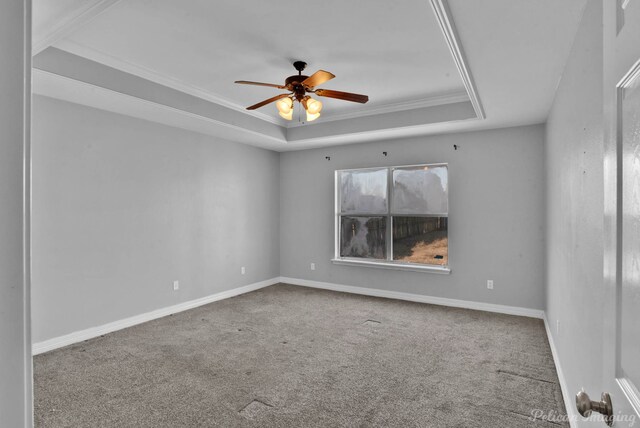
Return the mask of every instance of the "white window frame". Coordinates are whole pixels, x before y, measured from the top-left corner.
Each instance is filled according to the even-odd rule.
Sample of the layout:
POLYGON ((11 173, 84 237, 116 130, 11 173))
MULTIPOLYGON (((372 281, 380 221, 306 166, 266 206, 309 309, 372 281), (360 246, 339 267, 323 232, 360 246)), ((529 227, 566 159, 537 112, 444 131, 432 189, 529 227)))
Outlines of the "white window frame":
MULTIPOLYGON (((447 183, 449 183, 449 168, 448 163, 431 163, 429 164, 401 165, 397 166, 384 166, 364 168, 355 168, 335 170, 334 175, 334 219, 335 227, 334 256, 331 260, 333 264, 339 265, 373 267, 377 268, 446 274, 451 274, 450 265, 432 265, 392 260, 393 252, 393 215, 391 211, 392 204, 393 170, 416 167, 447 167, 447 183), (376 170, 387 169, 387 214, 362 213, 348 214, 347 216, 387 217, 386 236, 388 253, 386 260, 340 257, 340 249, 341 235, 340 218, 344 215, 340 212, 341 190, 339 179, 341 172, 376 170)), ((448 211, 446 214, 433 214, 401 215, 411 217, 449 217, 448 211)), ((450 261, 450 245, 447 246, 448 261, 450 261)), ((447 227, 447 238, 450 232, 447 227)), ((448 190, 447 193, 447 208, 448 206, 448 190)))

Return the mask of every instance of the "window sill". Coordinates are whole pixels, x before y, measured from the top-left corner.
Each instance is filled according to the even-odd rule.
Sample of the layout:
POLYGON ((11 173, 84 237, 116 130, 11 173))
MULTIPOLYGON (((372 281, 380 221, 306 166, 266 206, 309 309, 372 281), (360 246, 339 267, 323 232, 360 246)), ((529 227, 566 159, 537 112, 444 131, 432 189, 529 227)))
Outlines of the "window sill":
POLYGON ((449 267, 443 266, 420 265, 416 264, 398 263, 385 261, 371 261, 337 258, 331 259, 333 264, 341 265, 370 267, 386 269, 410 271, 441 274, 450 274, 451 270, 449 267))

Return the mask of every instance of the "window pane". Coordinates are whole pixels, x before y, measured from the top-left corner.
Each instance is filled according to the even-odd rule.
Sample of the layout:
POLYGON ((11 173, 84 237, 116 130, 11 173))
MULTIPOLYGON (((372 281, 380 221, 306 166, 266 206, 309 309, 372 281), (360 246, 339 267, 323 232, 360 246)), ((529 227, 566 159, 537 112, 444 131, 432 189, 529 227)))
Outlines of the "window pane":
POLYGON ((448 214, 448 173, 447 166, 425 166, 394 169, 393 174, 392 207, 392 214, 448 214))
POLYGON ((386 259, 386 217, 341 217, 341 238, 340 257, 352 257, 365 258, 386 259))
POLYGON ((349 171, 342 171, 339 176, 340 180, 341 198, 340 204, 341 212, 347 214, 353 213, 368 214, 387 214, 387 169, 381 169, 379 170, 349 171))
POLYGON ((448 217, 403 217, 393 216, 393 260, 400 261, 433 265, 448 265, 448 217))

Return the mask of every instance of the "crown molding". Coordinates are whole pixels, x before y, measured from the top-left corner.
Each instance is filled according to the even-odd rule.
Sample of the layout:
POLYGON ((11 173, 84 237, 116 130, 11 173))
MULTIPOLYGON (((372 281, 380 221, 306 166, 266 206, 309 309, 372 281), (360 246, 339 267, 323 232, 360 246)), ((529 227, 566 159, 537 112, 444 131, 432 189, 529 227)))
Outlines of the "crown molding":
MULTIPOLYGON (((416 100, 387 104, 367 109, 349 112, 328 116, 322 116, 322 123, 334 121, 350 119, 381 114, 385 114, 415 109, 444 105, 467 101, 469 101, 468 93, 463 91, 453 93, 436 95, 416 100)), ((293 122, 288 124, 287 128, 294 128, 302 126, 309 126, 314 124, 293 122)))
POLYGON ((208 132, 201 130, 212 126, 225 128, 246 135, 254 136, 254 142, 242 141, 244 143, 273 150, 287 141, 283 138, 277 138, 234 124, 226 122, 141 98, 125 93, 102 87, 44 70, 34 68, 32 73, 34 82, 33 93, 108 111, 180 128, 211 135, 218 135, 214 132, 208 132), (196 128, 189 126, 183 119, 194 120, 199 124, 196 128), (182 118, 179 124, 168 121, 168 117, 182 118), (85 100, 81 103, 78 98, 85 100), (116 104, 118 108, 113 108, 116 104))
MULTIPOLYGON (((465 91, 448 94, 435 95, 431 97, 422 98, 418 100, 407 101, 390 104, 386 104, 368 109, 355 111, 328 116, 322 116, 322 123, 340 120, 352 119, 359 117, 373 116, 379 114, 395 113, 401 111, 452 104, 465 101, 469 101, 469 97, 465 91)), ((309 126, 314 124, 293 122, 288 124, 287 128, 296 128, 302 126, 309 126)))
POLYGON ((481 119, 486 119, 485 113, 476 89, 475 84, 468 66, 464 52, 452 18, 450 9, 447 0, 431 0, 432 7, 444 36, 471 102, 478 118, 481 119))
MULTIPOLYGON (((432 0, 433 9, 462 80, 465 90, 448 94, 440 94, 419 99, 386 104, 376 107, 327 116, 323 116, 322 122, 328 122, 402 111, 433 106, 450 104, 465 101, 471 101, 478 118, 485 119, 484 113, 472 79, 471 74, 467 67, 465 57, 454 26, 445 0, 432 0)), ((169 76, 162 74, 143 66, 137 65, 123 59, 71 40, 61 40, 55 47, 111 67, 188 94, 207 100, 285 128, 293 128, 311 125, 307 123, 287 122, 258 111, 249 111, 244 107, 212 92, 169 76)))
POLYGON ((465 132, 460 128, 453 129, 452 126, 456 126, 463 123, 467 124, 472 129, 482 129, 472 126, 482 120, 476 117, 465 119, 454 119, 437 122, 404 126, 394 126, 377 130, 358 131, 335 135, 310 137, 297 140, 287 140, 287 146, 283 147, 280 151, 298 150, 320 148, 329 145, 337 145, 355 143, 407 138, 424 135, 439 134, 450 132, 465 132))
POLYGON ((175 78, 164 75, 145 67, 137 65, 125 60, 73 41, 69 40, 63 40, 56 44, 57 48, 113 68, 185 93, 255 117, 273 124, 284 127, 283 121, 260 112, 246 110, 246 108, 216 94, 175 78))
POLYGON ((320 147, 327 143, 332 145, 375 140, 383 138, 402 138, 429 133, 447 131, 449 126, 465 122, 477 122, 478 118, 449 120, 440 122, 399 127, 390 127, 382 130, 362 131, 338 135, 313 137, 290 141, 285 137, 277 138, 234 124, 227 123, 214 118, 200 115, 103 87, 48 71, 33 68, 33 93, 39 95, 87 106, 161 124, 217 137, 279 152, 320 147), (235 134, 220 135, 225 129, 235 134))
POLYGON ((640 78, 640 61, 639 59, 623 77, 616 86, 619 90, 622 89, 627 89, 633 84, 636 79, 640 78))
MULTIPOLYGON (((275 125, 283 130, 311 125, 290 122, 256 111, 248 111, 242 106, 214 93, 181 80, 159 73, 152 69, 138 65, 123 59, 77 42, 64 38, 77 28, 100 14, 121 0, 102 0, 89 7, 60 27, 65 29, 57 31, 58 36, 49 38, 55 41, 54 47, 117 70, 230 109, 275 125), (82 14, 86 19, 79 19, 82 14)), ((323 116, 322 123, 354 119, 431 107, 448 105, 464 102, 469 103, 473 110, 472 116, 465 120, 486 118, 454 24, 451 15, 447 0, 430 0, 433 10, 464 86, 464 90, 445 94, 440 94, 416 100, 392 103, 355 111, 323 116)), ((242 129, 236 124, 223 123, 212 118, 196 115, 168 106, 158 104, 145 100, 141 103, 135 103, 130 99, 125 103, 125 97, 136 98, 129 95, 90 85, 93 89, 85 88, 85 92, 91 99, 90 103, 96 104, 97 91, 101 93, 110 101, 102 101, 103 106, 116 102, 125 104, 127 110, 134 111, 144 105, 155 112, 145 117, 137 116, 148 120, 157 121, 171 112, 175 112, 177 117, 196 119, 200 126, 220 126, 237 131, 242 129)), ((302 138, 301 140, 288 141, 285 133, 285 139, 271 138, 271 142, 264 145, 260 143, 254 144, 267 148, 277 141, 281 143, 291 142, 296 143, 302 142, 314 145, 320 141, 337 141, 345 137, 344 135, 302 138)), ((397 127, 392 126, 375 132, 376 135, 398 132, 414 131, 437 128, 438 123, 397 127)), ((55 97, 78 103, 58 91, 55 97)), ((364 137, 358 132, 351 132, 348 139, 364 137)), ((244 129, 258 137, 267 137, 265 135, 244 129)), ((192 130, 194 125, 182 126, 174 125, 192 130)), ((443 122, 447 124, 460 121, 455 119, 443 122)), ((62 76, 56 75, 58 83, 62 76)), ((204 132, 210 134, 209 128, 204 132)), ((66 86, 72 84, 66 81, 66 86)))
POLYGON ((108 9, 122 0, 100 0, 93 3, 89 2, 85 2, 83 7, 76 9, 65 17, 53 25, 42 35, 34 35, 32 47, 32 55, 36 55, 44 50, 48 47, 63 39, 78 29, 97 17, 108 9))

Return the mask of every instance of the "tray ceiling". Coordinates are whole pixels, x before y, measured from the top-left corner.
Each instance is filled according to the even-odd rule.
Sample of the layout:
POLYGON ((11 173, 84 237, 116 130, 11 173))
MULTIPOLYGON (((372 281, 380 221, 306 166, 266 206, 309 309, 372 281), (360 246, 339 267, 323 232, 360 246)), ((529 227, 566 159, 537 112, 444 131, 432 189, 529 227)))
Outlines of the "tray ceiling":
MULTIPOLYGON (((365 106, 326 98, 324 116, 447 95, 460 95, 465 89, 439 26, 429 3, 423 0, 406 0, 399 2, 360 0, 346 2, 342 0, 312 1, 226 1, 194 0, 177 2, 173 0, 122 0, 55 46, 118 68, 126 67, 174 81, 178 84, 195 88, 240 107, 245 107, 282 92, 272 88, 239 86, 232 83, 236 80, 255 80, 282 84, 285 77, 297 73, 290 63, 298 59, 308 62, 308 73, 324 68, 338 76, 323 88, 369 94, 370 102, 365 106)), ((262 107, 259 112, 279 120, 275 106, 262 107)))
POLYGON ((392 3, 385 0, 270 1, 148 0, 34 0, 34 89, 37 93, 278 150, 284 150, 467 129, 543 122, 580 18, 584 0, 568 0, 560 4, 555 0, 485 0, 481 2, 462 0, 407 0, 392 3), (338 76, 321 87, 370 95, 370 102, 364 105, 323 98, 325 106, 321 119, 311 124, 280 119, 273 104, 249 113, 244 107, 279 93, 278 89, 234 85, 233 80, 251 80, 278 83, 295 72, 291 64, 295 60, 307 61, 309 74, 318 69, 328 70, 338 76), (509 81, 509 66, 520 72, 531 69, 535 61, 544 67, 532 82, 509 81), (493 91, 500 97, 511 96, 507 110, 492 102, 493 91), (476 67, 483 79, 474 83, 476 67), (527 50, 536 54, 529 61, 527 50), (518 62, 508 62, 517 53, 518 62), (502 76, 502 83, 491 76, 502 76))

